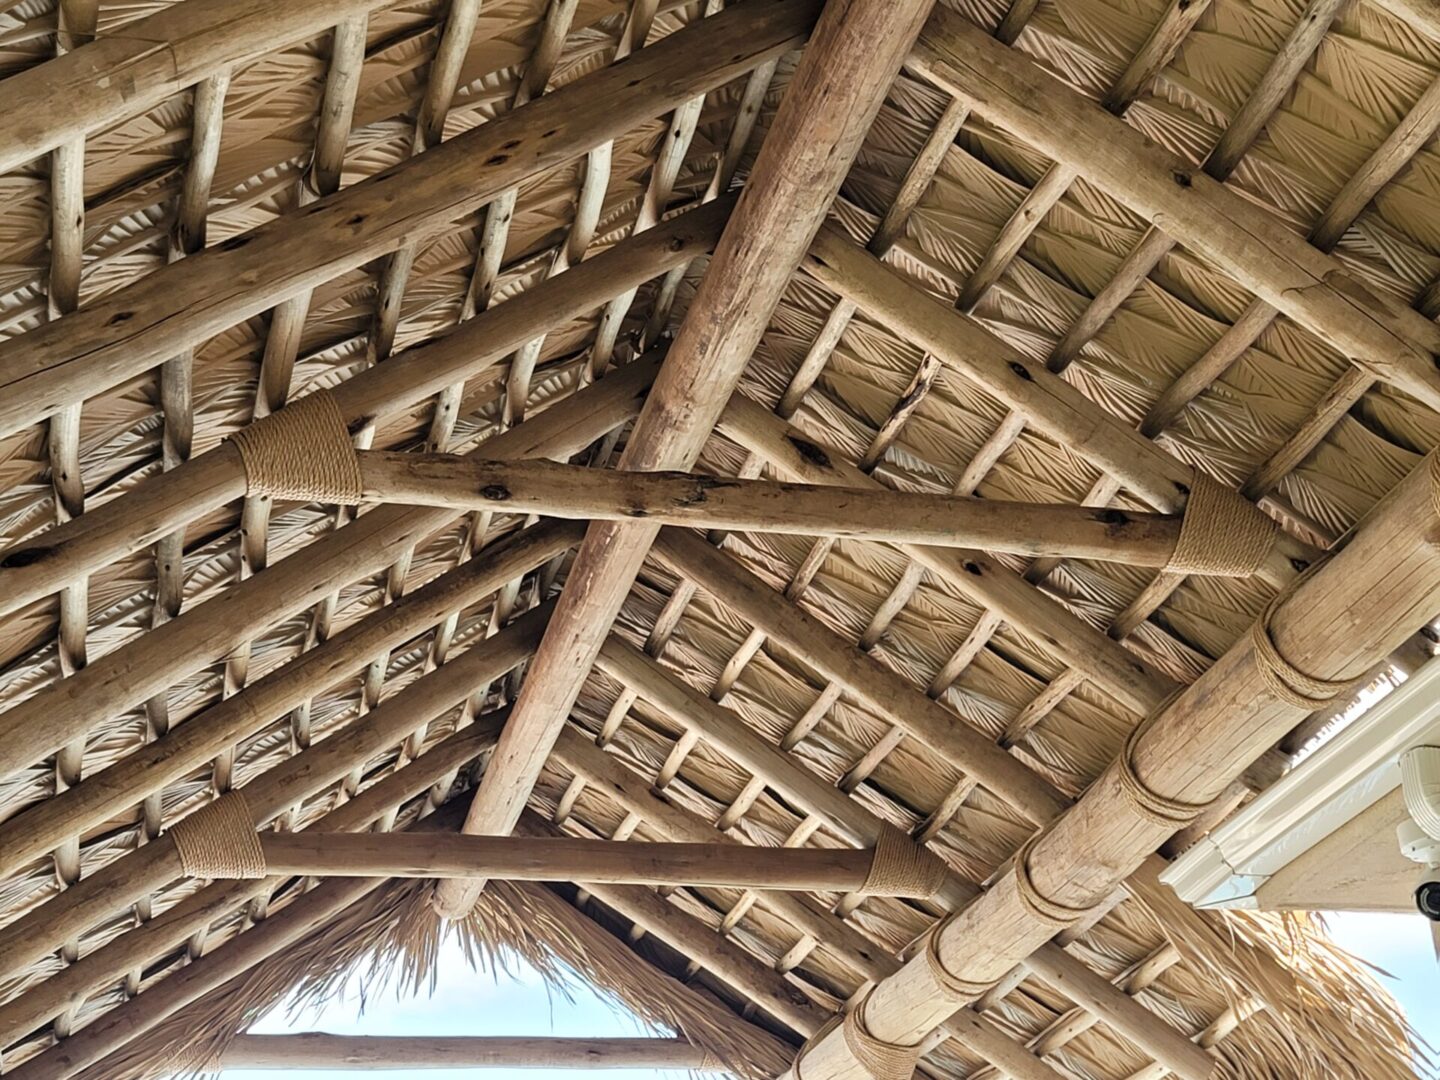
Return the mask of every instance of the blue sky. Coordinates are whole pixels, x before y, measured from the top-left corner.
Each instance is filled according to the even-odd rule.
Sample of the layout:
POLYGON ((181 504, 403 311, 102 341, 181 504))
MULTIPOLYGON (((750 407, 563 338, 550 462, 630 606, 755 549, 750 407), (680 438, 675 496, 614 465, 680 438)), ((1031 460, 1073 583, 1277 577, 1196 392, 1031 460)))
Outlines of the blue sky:
MULTIPOLYGON (((644 1033, 637 1023, 581 989, 574 992, 573 1002, 549 993, 537 973, 518 965, 516 977, 472 971, 459 951, 453 948, 443 957, 434 997, 399 997, 392 987, 372 993, 363 1016, 354 995, 293 1020, 280 1011, 262 1020, 252 1030, 266 1033, 317 1030, 346 1034, 393 1035, 454 1035, 477 1034, 597 1036, 632 1036, 644 1033)), ((1440 1046, 1440 995, 1435 994, 1437 970, 1427 925, 1419 916, 1336 914, 1329 916, 1332 933, 1344 947, 1393 975, 1385 980, 1419 1031, 1440 1046)), ((332 1080, 490 1080, 537 1080, 542 1076, 565 1080, 579 1080, 596 1074, 569 1070, 457 1070, 453 1071, 342 1071, 299 1074, 332 1080)), ((686 1074, 643 1070, 605 1072, 611 1080, 678 1080, 686 1074)), ((282 1073, 227 1069, 222 1080, 273 1080, 282 1073)))

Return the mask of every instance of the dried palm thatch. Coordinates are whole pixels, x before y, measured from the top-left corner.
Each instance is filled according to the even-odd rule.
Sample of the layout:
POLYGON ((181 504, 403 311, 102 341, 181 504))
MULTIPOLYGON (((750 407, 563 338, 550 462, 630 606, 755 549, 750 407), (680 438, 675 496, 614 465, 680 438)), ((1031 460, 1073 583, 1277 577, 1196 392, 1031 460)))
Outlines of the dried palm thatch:
POLYGON ((447 931, 491 968, 518 954, 560 985, 576 976, 750 1076, 781 1074, 803 1045, 806 1075, 856 1075, 855 1038, 828 1022, 847 1008, 938 1077, 1407 1077, 1431 1064, 1389 995, 1310 923, 1192 912, 1158 884, 1155 866, 1266 786, 1436 612, 1429 451, 1439 442, 1440 18, 1428 0, 962 0, 926 3, 676 0, 353 0, 327 5, 20 0, 0 13, 0 864, 0 1074, 98 1080, 199 1067, 265 1009, 389 974, 422 992, 447 931), (262 831, 446 828, 766 846, 869 847, 898 828, 943 862, 944 887, 926 900, 706 886, 523 885, 408 882, 282 877, 204 884, 183 863, 170 828, 235 790, 262 831), (230 436, 333 398, 373 508, 264 492, 230 436), (634 478, 603 507, 594 473, 512 469, 498 491, 452 460, 419 465, 414 451, 698 474, 687 497, 634 478), (1277 690, 1250 636, 1259 617, 1283 655, 1319 680, 1277 690), (1025 523, 962 548, 941 512, 1025 523), (878 491, 982 500, 896 501, 895 520, 848 510, 878 491), (812 490, 731 486, 734 477, 814 485, 812 490))

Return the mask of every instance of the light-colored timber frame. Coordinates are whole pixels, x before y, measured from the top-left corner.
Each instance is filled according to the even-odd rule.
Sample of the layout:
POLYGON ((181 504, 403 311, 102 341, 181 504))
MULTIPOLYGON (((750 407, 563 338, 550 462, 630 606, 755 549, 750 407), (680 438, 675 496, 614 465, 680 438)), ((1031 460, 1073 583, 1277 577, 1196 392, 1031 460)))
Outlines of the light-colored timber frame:
MULTIPOLYGON (((1310 0, 1212 146, 1187 158, 1149 141, 1127 116, 1206 16, 1206 0, 1175 0, 1100 95, 1080 93, 1026 53, 1023 32, 1049 33, 1034 0, 1015 0, 992 27, 923 0, 551 1, 515 17, 529 46, 489 45, 514 73, 494 116, 447 138, 453 110, 482 84, 477 0, 444 0, 423 28, 425 78, 408 88, 399 161, 346 185, 369 69, 398 44, 377 31, 393 4, 188 0, 109 33, 95 0, 56 0, 53 58, 1 81, 0 170, 48 161, 44 317, 0 341, 0 436, 38 439, 53 495, 48 522, 0 551, 0 612, 53 623, 54 675, 0 712, 0 780, 45 769, 51 790, 0 820, 0 874, 53 871, 55 890, 0 924, 0 969, 18 976, 0 999, 0 1073, 25 1080, 127 1076, 150 1039, 185 1066, 313 1068, 317 1063, 715 1068, 759 1076, 800 1055, 795 1080, 878 1076, 842 1012, 882 1043, 914 1048, 922 1074, 1059 1080, 1098 1024, 1142 1065, 1125 1076, 1203 1080, 1250 1031, 1293 1030, 1288 1067, 1348 1064, 1367 1077, 1405 1076, 1404 1025, 1369 1011, 1357 1022, 1285 998, 1296 977, 1261 935, 1228 940, 1217 915, 1186 909, 1158 882, 1164 850, 1221 821, 1353 696, 1302 709, 1279 693, 1249 635, 1206 657, 1157 616, 1196 570, 1175 563, 1211 474, 1165 435, 1281 319, 1346 361, 1313 410, 1248 476, 1221 481, 1238 513, 1279 524, 1244 576, 1268 598, 1273 646, 1300 670, 1357 688, 1388 665, 1409 666, 1440 603, 1440 469, 1422 459, 1342 538, 1283 484, 1358 402, 1380 389, 1440 412, 1440 285, 1400 302, 1335 252, 1348 230, 1440 128, 1440 77, 1432 80, 1306 230, 1230 183, 1345 11, 1341 0, 1310 0), (526 886, 571 934, 653 940, 663 955, 628 960, 704 988, 684 1008, 744 1029, 745 1051, 704 1026, 655 1040, 268 1040, 223 1029, 187 1060, 177 1030, 306 948, 398 878, 436 878, 425 917, 464 923, 489 880, 575 882, 563 893, 526 886), (355 447, 363 505, 326 505, 308 543, 275 559, 288 504, 253 486, 235 442, 195 446, 202 348, 237 324, 258 320, 255 385, 240 426, 281 413, 302 391, 308 324, 358 274, 374 278, 356 371, 325 386, 355 447), (1244 290, 1238 316, 1135 420, 1118 415, 1073 376, 1109 319, 1178 248, 1244 290), (84 293, 88 219, 86 156, 109 130, 178 96, 187 98, 187 153, 170 184, 162 266, 102 295, 84 293), (206 240, 235 78, 277 48, 325 40, 306 163, 285 173, 283 213, 217 243, 206 240), (1146 225, 1109 280, 1038 354, 977 315, 1080 184, 1146 225), (906 229, 960 144, 999 133, 1045 163, 968 272, 939 266, 906 229), (861 442, 805 413, 847 333, 871 324, 919 350, 913 377, 861 442), (994 429, 943 490, 897 484, 881 466, 948 379, 999 405, 994 429), (82 475, 88 404, 144 378, 156 386, 156 469, 111 498, 82 475), (241 830, 267 868, 176 892, 196 872, 166 794, 200 769, 217 795, 243 791, 241 830), (1057 671, 996 733, 959 718, 946 695, 1010 628, 1040 646, 1057 671), (957 778, 899 844, 943 871, 925 894, 874 886, 871 850, 894 843, 900 804, 876 778, 894 753, 929 754, 957 778), (862 210, 845 182, 897 86, 941 102, 880 213, 862 210), (1025 744, 1040 725, 1075 700, 1143 728, 1118 761, 1075 784, 1025 744), (930 580, 982 613, 938 670, 917 675, 875 649, 930 580), (841 541, 879 545, 904 568, 856 636, 806 605, 841 541), (1074 503, 977 497, 988 475, 1031 436, 1061 446, 1097 478, 1074 503), (757 732, 732 690, 769 649, 798 658, 820 688, 779 742, 757 732), (747 383, 787 287, 823 288, 830 311, 777 386, 747 383), (139 559, 153 582, 144 635, 97 650, 92 583, 116 563, 139 559), (405 335, 406 302, 425 281, 427 248, 467 236, 456 327, 415 340, 405 335), (847 702, 890 726, 835 782, 791 752, 847 702), (188 602, 185 560, 203 523, 238 506, 235 580, 203 603, 188 602), (1143 585, 1101 620, 1082 616, 1055 582, 1076 559, 1143 569, 1143 585), (945 861, 944 836, 969 805, 1032 840, 982 868, 945 861), (665 651, 701 603, 745 626, 710 678, 665 651), (563 234, 508 262, 531 191, 572 169, 576 188, 563 234), (1085 941, 1107 919, 1138 908, 1167 936, 1136 963, 1108 970, 1085 941), (708 818, 671 793, 704 755, 726 760, 740 785, 708 818), (768 799, 798 811, 789 851, 745 851, 744 818, 768 799), (731 535, 811 537, 800 567, 761 567, 731 535), (1224 1002, 1197 1025, 1153 1005, 1169 975, 1224 1002), (132 814, 144 841, 92 869, 83 856, 99 833, 132 814), (94 741, 120 715, 138 716, 144 740, 96 770, 94 741), (881 944, 868 917, 886 896, 914 896, 886 916, 925 924, 902 948, 881 944), (619 752, 627 723, 671 740, 652 776, 619 752), (217 666, 220 693, 192 715, 171 717, 172 690, 217 666), (263 638, 300 619, 306 643, 283 667, 264 662, 263 638), (285 754, 255 773, 239 750, 284 719, 285 754), (354 719, 330 728, 321 701, 344 681, 359 681, 354 719), (459 530, 459 556, 416 586, 427 543, 459 530), (337 626, 348 588, 380 580, 374 608, 337 626), (1054 1020, 1029 1031, 1005 1001, 1025 989, 1054 1020), (575 36, 604 40, 604 64, 565 70, 575 36), (1161 800, 1195 806, 1183 821, 1136 804, 1135 780, 1161 800), (642 179, 612 171, 649 125, 642 179), (638 633, 627 605, 659 587, 658 610, 638 633), (776 958, 746 917, 791 936, 776 958), (417 653, 416 677, 391 675, 398 653, 417 653), (461 423, 483 413, 494 428, 468 437, 461 423)), ((1435 0, 1378 0, 1387 19, 1440 48, 1435 0)))

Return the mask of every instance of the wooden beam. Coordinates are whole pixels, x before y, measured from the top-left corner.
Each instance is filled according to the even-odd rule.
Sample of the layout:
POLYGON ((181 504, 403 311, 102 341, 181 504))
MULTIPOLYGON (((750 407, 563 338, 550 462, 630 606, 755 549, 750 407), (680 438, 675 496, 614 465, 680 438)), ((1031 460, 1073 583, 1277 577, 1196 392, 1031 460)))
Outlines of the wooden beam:
POLYGON ((1025 503, 899 491, 882 487, 855 489, 677 473, 604 470, 542 461, 499 462, 447 455, 362 451, 359 456, 366 500, 531 514, 571 519, 621 521, 644 519, 659 524, 977 548, 1035 556, 1060 555, 1165 567, 1179 537, 1181 518, 1071 505, 1025 503))
MULTIPOLYGON (((336 587, 387 568, 402 551, 449 525, 457 515, 445 509, 420 510, 384 506, 311 543, 306 551, 228 589, 223 597, 185 612, 0 715, 0 777, 33 764, 110 717, 149 699, 188 673, 244 644, 266 627, 318 604, 336 587)), ((578 393, 481 445, 486 453, 497 456, 574 455, 634 414, 651 375, 641 364, 578 393)))
MULTIPOLYGON (((242 789, 257 829, 303 800, 315 796, 359 766, 397 746, 428 721, 464 703, 476 688, 503 676, 532 655, 553 607, 548 603, 523 614, 499 632, 382 702, 358 721, 280 762, 242 789)), ((0 930, 0 962, 5 970, 19 970, 58 947, 60 942, 98 924, 185 875, 173 838, 166 833, 136 850, 120 856, 0 930)))
POLYGON ((1046 73, 1017 50, 1005 47, 962 17, 937 8, 911 60, 918 70, 944 89, 969 102, 976 114, 1010 132, 1050 158, 1062 162, 1194 251, 1262 299, 1335 346, 1353 362, 1433 407, 1440 407, 1440 376, 1434 361, 1440 350, 1440 329, 1415 311, 1392 304, 1347 272, 1339 261, 1318 251, 1269 212, 1219 183, 1188 161, 1170 153, 1046 73))
MULTIPOLYGON (((1432 455, 1391 491, 1350 535, 1349 543, 1282 597, 1266 632, 1280 654, 1301 670, 1341 681, 1361 675, 1430 618, 1440 602, 1440 529, 1435 510, 1440 464, 1432 455)), ((1272 690, 1276 676, 1263 674, 1254 639, 1248 634, 1173 702, 1161 710, 1134 750, 1134 769, 1150 790, 1197 804, 1219 795, 1247 764, 1280 739, 1309 708, 1292 704, 1272 690)), ((1040 895, 1077 910, 1100 902, 1123 876, 1137 867, 1173 829, 1142 813, 1127 794, 1117 765, 1112 765, 1071 810, 1047 830, 1028 854, 1029 878, 1040 895)), ((944 930, 937 942, 939 961, 958 977, 987 983, 1055 934, 1055 923, 1038 918, 1023 899, 1012 868, 944 930)), ((874 1036, 911 1045, 968 998, 942 991, 924 960, 916 960, 874 989, 865 1013, 874 1036)), ((826 1037, 813 1046, 810 1055, 819 1074, 844 1080, 866 1075, 842 1039, 826 1037)))
MULTIPOLYGON (((632 287, 708 252, 718 238, 734 201, 729 196, 671 219, 638 236, 623 241, 570 269, 561 280, 547 280, 443 335, 409 349, 338 384, 331 392, 348 425, 362 425, 420 404, 453 385, 487 372, 532 337, 602 306, 618 287, 632 287)), ((108 500, 78 518, 8 548, 0 557, 0 615, 58 592, 68 581, 84 576, 243 496, 244 472, 234 448, 225 443, 161 476, 142 480, 121 499, 108 500)), ((653 374, 657 366, 646 361, 641 368, 653 374)))
MULTIPOLYGON (((928 0, 857 0, 827 6, 794 74, 744 190, 673 343, 670 354, 626 446, 621 467, 637 470, 692 467, 761 336, 784 288, 827 211, 928 9, 928 0)), ((507 833, 513 827, 598 651, 635 578, 659 527, 650 524, 593 524, 566 581, 552 633, 547 633, 516 705, 516 711, 476 795, 465 829, 470 832, 507 833)), ((436 893, 437 910, 451 918, 466 914, 484 883, 441 882, 436 893)))
POLYGON ((147 371, 165 359, 293 296, 394 250, 400 243, 440 230, 527 177, 546 172, 700 94, 717 88, 804 41, 815 16, 818 0, 763 0, 738 6, 692 24, 622 62, 592 74, 347 189, 149 275, 66 318, 0 344, 0 435, 8 434, 147 371))
POLYGON ((119 121, 140 115, 205 78, 248 63, 278 49, 317 36, 344 20, 392 5, 395 0, 340 0, 322 5, 296 5, 280 0, 201 0, 184 8, 168 7, 72 49, 65 55, 7 78, 6 110, 0 117, 0 173, 8 173, 75 138, 113 126, 119 121))
MULTIPOLYGON (((260 842, 271 874, 296 876, 481 878, 523 881, 610 883, 642 885, 739 887, 793 891, 860 891, 870 871, 873 853, 866 849, 840 848, 780 849, 697 843, 651 843, 565 838, 447 835, 418 837, 381 833, 329 837, 307 833, 260 833, 260 842)), ((910 895, 884 892, 876 895, 910 895)))
POLYGON ((698 1047, 681 1038, 466 1036, 361 1036, 312 1032, 289 1035, 241 1035, 228 1045, 219 1057, 222 1070, 290 1070, 509 1069, 525 1068, 591 1070, 628 1069, 671 1069, 722 1072, 727 1068, 698 1047))

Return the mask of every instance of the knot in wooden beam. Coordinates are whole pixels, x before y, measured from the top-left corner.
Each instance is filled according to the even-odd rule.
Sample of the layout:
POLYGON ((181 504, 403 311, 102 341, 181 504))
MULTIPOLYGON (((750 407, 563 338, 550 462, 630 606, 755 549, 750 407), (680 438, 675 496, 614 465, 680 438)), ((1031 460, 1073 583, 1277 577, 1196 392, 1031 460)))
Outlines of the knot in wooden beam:
POLYGON ((240 454, 246 477, 248 494, 303 501, 353 505, 361 501, 363 485, 358 457, 340 408, 328 391, 320 390, 310 394, 237 432, 231 440, 240 454))

